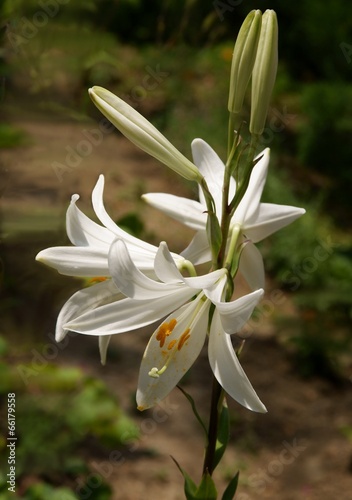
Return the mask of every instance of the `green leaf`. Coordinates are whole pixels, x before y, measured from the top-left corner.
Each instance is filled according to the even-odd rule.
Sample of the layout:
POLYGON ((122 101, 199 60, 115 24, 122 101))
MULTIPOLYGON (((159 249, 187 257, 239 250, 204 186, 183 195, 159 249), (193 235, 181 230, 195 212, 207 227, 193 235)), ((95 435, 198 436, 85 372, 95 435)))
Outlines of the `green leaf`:
POLYGON ((193 480, 191 478, 179 464, 174 457, 170 456, 175 463, 184 478, 184 487, 185 495, 187 500, 194 500, 198 498, 200 498, 196 496, 197 491, 197 487, 193 480))
POLYGON ((218 432, 215 452, 214 461, 214 470, 220 461, 226 449, 228 443, 230 430, 230 422, 229 411, 227 405, 226 400, 224 399, 222 408, 219 420, 218 428, 218 432))
POLYGON ((214 482, 212 478, 208 472, 206 472, 203 476, 195 497, 196 499, 201 500, 216 500, 217 498, 217 491, 214 482))
POLYGON ((196 418, 200 424, 205 434, 206 438, 206 444, 208 441, 208 436, 207 429, 205 425, 196 408, 196 405, 194 400, 181 386, 177 385, 177 387, 184 395, 190 403, 192 408, 192 410, 196 418))
POLYGON ((212 253, 213 256, 217 256, 221 247, 222 241, 222 234, 219 222, 217 217, 214 212, 208 212, 207 224, 206 225, 207 234, 212 253))
POLYGON ((233 500, 234 497, 237 489, 239 476, 239 470, 237 473, 230 482, 227 487, 222 497, 222 500, 233 500))

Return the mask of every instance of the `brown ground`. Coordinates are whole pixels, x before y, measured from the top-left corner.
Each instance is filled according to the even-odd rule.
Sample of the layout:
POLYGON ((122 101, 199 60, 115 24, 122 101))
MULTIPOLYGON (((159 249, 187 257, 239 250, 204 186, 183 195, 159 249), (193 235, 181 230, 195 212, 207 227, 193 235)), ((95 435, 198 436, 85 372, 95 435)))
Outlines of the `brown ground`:
MULTIPOLYGON (((269 411, 267 415, 255 415, 229 400, 232 416, 231 443, 215 476, 220 492, 229 478, 240 468, 241 472, 238 500, 274 499, 281 500, 346 500, 352 498, 352 459, 351 444, 340 430, 351 425, 352 394, 349 386, 336 388, 331 383, 318 379, 308 381, 299 378, 279 340, 281 332, 271 323, 272 316, 263 323, 247 343, 242 359, 246 372, 269 411)), ((187 195, 192 188, 155 161, 148 158, 125 140, 112 135, 106 135, 102 143, 88 148, 90 153, 76 161, 80 164, 58 176, 53 167, 54 161, 65 165, 66 147, 79 148, 80 141, 85 140, 84 130, 97 129, 97 123, 49 123, 42 120, 24 119, 17 124, 29 134, 30 145, 2 152, 2 165, 5 181, 3 200, 4 234, 9 238, 17 231, 62 229, 64 212, 71 194, 81 193, 81 209, 90 211, 90 193, 100 172, 106 175, 105 203, 110 214, 116 218, 126 213, 141 209, 138 200, 141 193, 151 191, 164 191, 187 195)), ((199 478, 202 453, 202 434, 185 399, 176 388, 162 406, 142 414, 134 412, 132 400, 138 376, 138 365, 148 337, 148 331, 119 335, 113 339, 107 367, 99 366, 96 340, 89 338, 73 338, 57 359, 58 363, 77 364, 105 380, 140 427, 141 439, 137 442, 127 442, 118 463, 109 460, 109 455, 96 457, 92 462, 92 470, 98 472, 114 487, 113 500, 129 500, 161 498, 171 500, 182 499, 182 479, 171 458, 171 454, 195 479, 199 478)), ((148 207, 143 207, 142 216, 152 239, 160 234, 174 251, 180 251, 191 233, 148 207)), ((201 414, 207 416, 211 379, 205 350, 186 380, 185 387, 196 399, 201 414)), ((292 309, 288 298, 284 304, 286 309, 292 309)), ((92 491, 95 483, 92 475, 92 491)))

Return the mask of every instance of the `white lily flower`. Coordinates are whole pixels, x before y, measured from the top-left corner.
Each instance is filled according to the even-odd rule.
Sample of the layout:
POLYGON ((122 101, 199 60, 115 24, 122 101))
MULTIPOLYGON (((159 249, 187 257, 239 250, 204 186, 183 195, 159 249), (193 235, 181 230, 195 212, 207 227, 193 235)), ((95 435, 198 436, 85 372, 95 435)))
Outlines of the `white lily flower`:
MULTIPOLYGON (((240 260, 240 270, 253 290, 264 285, 264 269, 261 254, 252 243, 256 243, 289 224, 305 213, 304 209, 291 206, 263 203, 259 203, 266 180, 269 162, 270 151, 267 147, 263 152, 260 159, 253 169, 248 187, 231 220, 230 231, 235 226, 240 228, 243 241, 246 241, 240 260)), ((168 194, 160 193, 151 193, 143 195, 143 199, 151 205, 191 228, 197 231, 192 241, 182 255, 197 265, 211 260, 211 252, 206 232, 207 209, 202 190, 199 189, 199 202, 168 194)), ((205 179, 215 202, 216 215, 221 222, 222 208, 223 183, 225 167, 222 161, 211 147, 201 139, 195 139, 192 143, 192 149, 194 161, 205 179)), ((236 181, 230 178, 229 201, 234 197, 236 190, 236 181)))
POLYGON ((146 276, 135 266, 125 243, 118 240, 112 244, 109 256, 109 261, 112 277, 117 287, 127 297, 114 304, 108 304, 87 312, 66 324, 65 328, 82 333, 93 335, 104 333, 110 335, 140 328, 167 316, 163 323, 153 333, 144 354, 140 370, 137 394, 137 403, 140 410, 146 409, 158 403, 172 390, 197 358, 205 342, 208 330, 209 312, 212 302, 216 307, 213 323, 210 330, 209 359, 215 375, 226 391, 240 403, 252 410, 262 412, 266 411, 242 369, 233 350, 229 334, 239 331, 245 324, 262 295, 264 290, 258 290, 232 302, 224 303, 221 299, 227 276, 227 270, 221 269, 199 277, 182 277, 165 243, 161 243, 155 259, 154 271, 158 281, 146 276), (225 362, 230 364, 227 368, 223 366, 225 362))
MULTIPOLYGON (((56 269, 62 274, 81 277, 110 277, 108 257, 111 244, 117 237, 124 240, 129 250, 134 262, 142 272, 154 274, 154 261, 158 248, 135 237, 120 228, 110 217, 105 210, 103 201, 104 178, 101 174, 92 194, 92 204, 98 218, 103 225, 99 225, 86 216, 77 206, 78 195, 73 195, 66 217, 66 224, 67 234, 73 246, 54 247, 43 250, 36 255, 36 260, 56 269)), ((118 301, 125 297, 111 280, 107 279, 75 293, 64 305, 58 317, 56 328, 56 341, 62 341, 68 330, 62 326, 68 322, 88 311, 94 311, 97 307, 118 301)), ((107 343, 106 338, 100 341, 101 361, 105 362, 107 343)), ((176 254, 171 255, 181 268, 186 259, 176 254)))
POLYGON ((165 243, 161 244, 156 253, 155 259, 154 270, 157 280, 148 277, 136 266, 125 242, 117 239, 111 246, 109 254, 109 264, 111 275, 117 289, 124 294, 125 298, 113 303, 107 303, 93 310, 89 310, 69 321, 64 325, 65 329, 91 335, 111 335, 141 328, 161 319, 187 302, 204 288, 209 288, 227 272, 223 269, 215 271, 204 276, 184 278, 177 268, 172 255, 168 250, 165 243))
MULTIPOLYGON (((96 215, 102 225, 97 224, 80 211, 76 204, 79 198, 77 194, 73 195, 66 216, 66 228, 68 237, 73 245, 48 248, 38 253, 36 260, 56 269, 62 274, 72 276, 93 277, 100 276, 109 277, 110 273, 108 265, 108 255, 110 246, 115 239, 119 238, 125 241, 136 265, 144 272, 150 272, 153 268, 157 247, 141 240, 133 236, 122 229, 113 221, 106 211, 103 202, 104 176, 100 175, 92 194, 92 204, 96 215)), ((172 254, 178 265, 182 266, 186 259, 176 254, 172 254)))

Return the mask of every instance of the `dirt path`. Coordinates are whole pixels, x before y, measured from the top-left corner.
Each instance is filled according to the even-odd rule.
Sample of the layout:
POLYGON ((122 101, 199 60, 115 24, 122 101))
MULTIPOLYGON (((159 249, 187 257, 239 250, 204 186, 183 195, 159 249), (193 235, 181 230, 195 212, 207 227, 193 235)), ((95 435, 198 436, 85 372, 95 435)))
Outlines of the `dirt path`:
MULTIPOLYGON (((276 331, 271 324, 264 324, 248 342, 243 354, 243 366, 269 411, 267 415, 256 415, 229 401, 232 413, 231 444, 216 477, 222 491, 228 478, 240 468, 241 476, 238 500, 276 499, 281 500, 348 500, 352 498, 351 444, 343 434, 342 429, 351 426, 352 394, 350 388, 337 388, 321 380, 304 381, 296 375, 284 351, 275 340, 276 331)), ((21 231, 63 229, 64 213, 72 193, 81 194, 80 208, 91 215, 90 194, 100 172, 106 176, 105 204, 109 213, 116 219, 127 213, 141 213, 149 236, 157 242, 162 227, 163 237, 174 251, 181 251, 191 233, 138 201, 141 193, 151 191, 163 191, 187 195, 192 189, 171 172, 114 134, 102 133, 98 123, 71 123, 24 120, 16 124, 27 132, 31 143, 20 148, 2 152, 2 165, 5 181, 2 200, 5 239, 21 231)), ((194 457, 202 457, 202 436, 188 404, 180 392, 175 390, 162 406, 142 414, 135 413, 133 400, 138 374, 138 365, 151 330, 118 336, 113 339, 107 366, 100 368, 95 340, 84 336, 73 340, 57 361, 69 364, 79 364, 105 380, 118 396, 122 405, 133 417, 141 429, 141 439, 137 442, 127 442, 120 461, 112 466, 108 456, 92 460, 92 469, 104 475, 114 489, 113 500, 163 499, 172 500, 182 499, 182 478, 169 456, 174 456, 191 475, 198 479, 201 465, 194 457)), ((205 350, 185 381, 185 387, 195 398, 203 415, 207 415, 210 379, 210 371, 205 350)))

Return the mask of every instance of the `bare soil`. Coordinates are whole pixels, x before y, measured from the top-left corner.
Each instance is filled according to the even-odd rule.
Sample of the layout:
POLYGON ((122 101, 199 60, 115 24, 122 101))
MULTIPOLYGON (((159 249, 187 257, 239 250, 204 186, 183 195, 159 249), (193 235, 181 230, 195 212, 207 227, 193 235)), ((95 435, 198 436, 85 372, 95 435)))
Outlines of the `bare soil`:
MULTIPOLYGON (((241 363, 268 410, 266 415, 256 415, 229 400, 232 417, 231 441, 222 464, 214 474, 221 493, 227 481, 240 469, 239 500, 275 499, 280 500, 347 500, 352 498, 352 458, 351 443, 343 433, 343 429, 351 425, 352 395, 350 382, 337 386, 324 379, 301 379, 280 339, 283 334, 273 322, 275 314, 259 326, 246 344, 241 363)), ((4 182, 1 188, 4 243, 16 233, 58 230, 58 235, 64 232, 64 213, 72 193, 81 194, 80 208, 91 215, 90 194, 100 172, 106 176, 105 202, 108 212, 116 219, 130 212, 140 213, 151 241, 158 243, 161 234, 173 251, 180 251, 193 233, 139 202, 140 193, 161 191, 190 196, 194 188, 116 134, 105 134, 100 143, 96 134, 95 145, 92 138, 99 125, 95 122, 79 123, 31 119, 17 120, 16 124, 28 134, 29 144, 16 149, 3 151, 1 163, 4 182)), ((137 381, 139 364, 151 329, 116 336, 112 342, 106 367, 100 367, 96 340, 88 337, 75 337, 59 356, 56 362, 84 367, 89 372, 105 380, 140 428, 141 438, 137 441, 126 440, 125 446, 119 450, 120 455, 111 454, 114 449, 91 460, 92 472, 91 491, 96 487, 95 473, 104 477, 113 487, 113 500, 162 499, 175 500, 184 498, 182 478, 170 456, 174 457, 195 480, 199 480, 202 464, 203 436, 188 403, 179 390, 175 389, 163 404, 142 414, 136 411, 133 399, 137 381)), ((206 418, 209 406, 211 375, 205 347, 202 354, 182 384, 195 399, 200 413, 206 418)), ((55 327, 53 317, 40 333, 45 337, 55 327)), ((288 296, 284 305, 288 312, 295 314, 288 296)))

